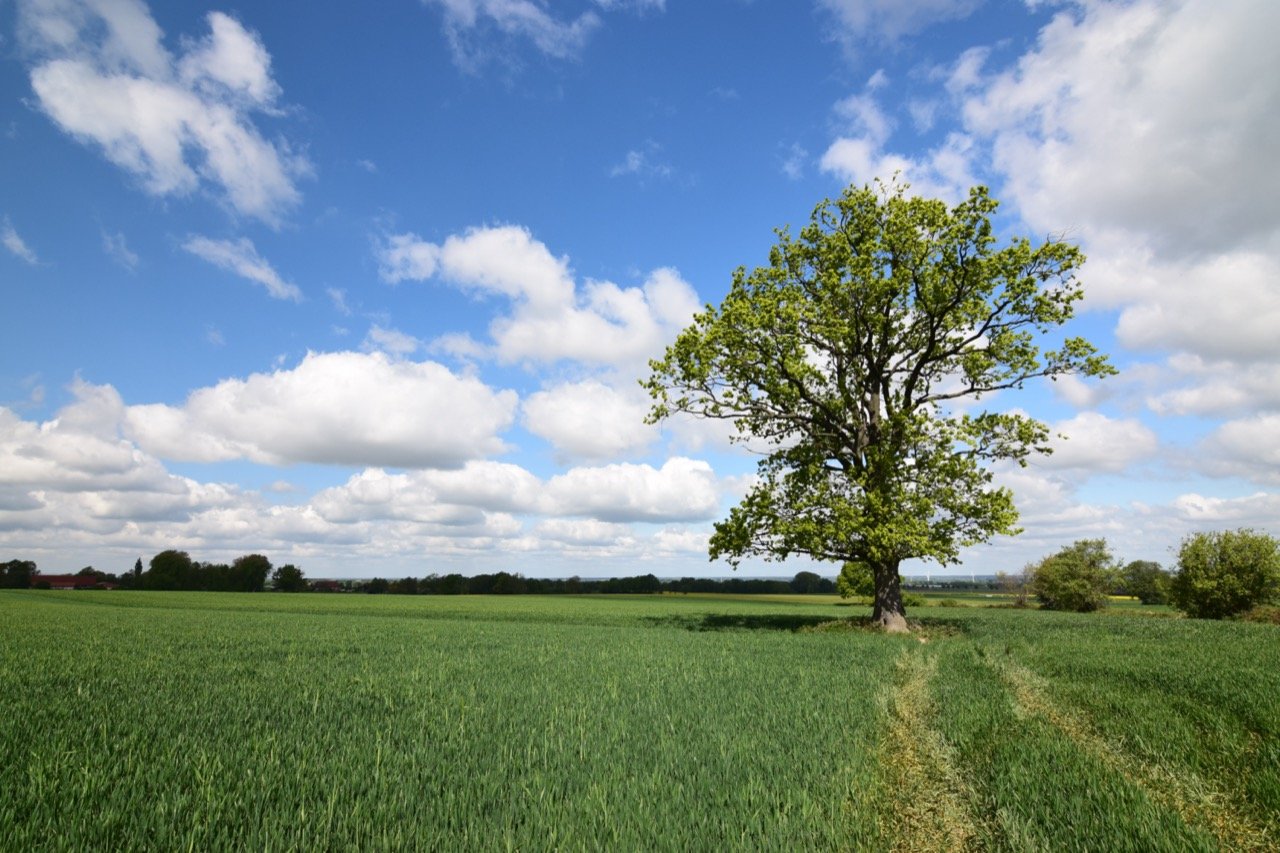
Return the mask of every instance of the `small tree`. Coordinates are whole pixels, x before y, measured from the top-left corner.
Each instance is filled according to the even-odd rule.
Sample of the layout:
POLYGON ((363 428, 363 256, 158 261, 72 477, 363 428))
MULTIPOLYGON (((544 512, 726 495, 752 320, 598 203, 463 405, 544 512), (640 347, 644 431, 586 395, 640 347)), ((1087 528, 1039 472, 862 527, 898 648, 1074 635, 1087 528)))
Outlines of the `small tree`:
POLYGON ((1047 451, 1048 428, 1022 413, 951 409, 955 401, 975 401, 998 391, 1021 388, 1031 379, 1072 374, 1105 375, 1114 371, 1085 339, 1069 337, 1042 351, 1039 338, 1070 320, 1083 291, 1074 274, 1084 257, 1077 248, 1057 240, 1038 245, 1020 237, 1000 247, 991 223, 997 204, 981 186, 951 209, 943 201, 909 197, 904 185, 850 187, 837 200, 822 202, 796 238, 783 229, 765 267, 737 270, 724 302, 700 312, 652 367, 646 385, 654 400, 651 422, 678 413, 733 422, 738 440, 767 447, 755 485, 710 537, 711 557, 783 559, 796 553, 820 560, 866 563, 874 575, 874 620, 887 630, 907 630, 898 569, 903 560, 918 558, 951 564, 964 547, 1018 531, 1016 509, 1009 490, 993 487, 989 463, 1003 460, 1022 464, 1030 454, 1047 451))
POLYGON ((1113 586, 1117 569, 1104 539, 1080 540, 1043 560, 1033 568, 1030 587, 1044 608, 1080 612, 1091 612, 1106 606, 1108 590, 1113 586))
POLYGON ((813 571, 799 571, 788 584, 792 591, 799 594, 815 594, 830 590, 829 582, 813 571))
POLYGON ((1142 560, 1135 560, 1126 565, 1121 573, 1121 588, 1125 594, 1136 597, 1144 604, 1167 604, 1169 576, 1157 562, 1142 560))
POLYGON ((1026 607, 1031 593, 1030 583, 1035 571, 1035 565, 1029 565, 1015 573, 997 572, 996 577, 997 586, 1002 592, 1011 597, 1014 606, 1020 608, 1026 607))
POLYGON ((271 586, 273 590, 280 592, 302 592, 308 590, 308 583, 301 569, 292 564, 287 564, 274 569, 271 578, 271 586))
POLYGON ((1248 529, 1194 534, 1183 540, 1179 551, 1177 571, 1170 580, 1169 597, 1174 606, 1195 618, 1219 619, 1239 614, 1259 604, 1274 600, 1280 592, 1280 543, 1274 537, 1248 529))
POLYGON ((864 563, 856 561, 847 561, 843 565, 836 582, 837 591, 842 598, 869 598, 873 596, 875 591, 875 581, 871 568, 864 563))

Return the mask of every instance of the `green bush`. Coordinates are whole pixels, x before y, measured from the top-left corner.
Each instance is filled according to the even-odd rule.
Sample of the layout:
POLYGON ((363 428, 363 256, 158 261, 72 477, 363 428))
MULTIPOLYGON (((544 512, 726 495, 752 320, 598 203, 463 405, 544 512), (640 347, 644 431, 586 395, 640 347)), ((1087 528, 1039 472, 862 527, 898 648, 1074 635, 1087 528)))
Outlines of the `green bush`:
POLYGON ((1144 604, 1167 604, 1169 576, 1161 567, 1159 563, 1143 560, 1135 560, 1126 565, 1121 574, 1120 591, 1124 594, 1136 597, 1144 604))
POLYGON ((1114 583, 1116 574, 1115 564, 1104 539, 1080 540, 1043 560, 1031 569, 1030 588, 1045 609, 1091 612, 1106 606, 1107 593, 1114 583))
POLYGON ((1274 601, 1280 588, 1280 543, 1274 537, 1248 529, 1193 534, 1184 540, 1179 551, 1177 572, 1170 581, 1169 598, 1174 606, 1195 618, 1220 619, 1240 614, 1258 605, 1274 601))
POLYGON ((1264 604, 1258 605, 1243 613, 1238 617, 1243 621, 1268 624, 1280 625, 1280 606, 1264 604))
POLYGON ((842 598, 873 598, 875 593, 874 579, 870 566, 865 563, 850 561, 844 563, 836 582, 837 591, 842 598))

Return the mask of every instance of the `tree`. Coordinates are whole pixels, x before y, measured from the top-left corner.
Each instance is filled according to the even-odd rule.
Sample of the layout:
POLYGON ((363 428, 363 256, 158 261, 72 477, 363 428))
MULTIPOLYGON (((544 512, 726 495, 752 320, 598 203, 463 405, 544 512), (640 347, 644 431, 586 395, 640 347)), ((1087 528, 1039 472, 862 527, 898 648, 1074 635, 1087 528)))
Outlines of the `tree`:
POLYGON ((869 566, 863 562, 855 561, 847 561, 843 565, 836 582, 837 591, 842 598, 868 598, 875 595, 875 578, 869 566))
POLYGON ((1144 604, 1163 604, 1167 602, 1169 576, 1156 561, 1134 560, 1127 564, 1121 572, 1122 588, 1124 594, 1136 597, 1144 604))
POLYGON ((1048 451, 1046 425, 1019 413, 949 411, 947 406, 1022 385, 1033 378, 1078 374, 1100 376, 1115 372, 1087 340, 1066 337, 1057 348, 1041 351, 1036 338, 1069 320, 1083 292, 1074 272, 1084 258, 1077 248, 1055 239, 1038 246, 1021 237, 998 249, 990 220, 998 205, 981 186, 951 210, 941 201, 907 197, 905 184, 847 189, 837 200, 821 202, 797 238, 780 229, 767 266, 735 271, 729 293, 719 308, 708 306, 651 367, 646 386, 654 400, 650 423, 679 413, 733 422, 737 441, 764 448, 755 486, 712 534, 709 553, 737 565, 746 556, 780 560, 797 553, 821 560, 865 562, 875 576, 874 619, 888 630, 906 630, 898 566, 910 557, 955 563, 961 548, 1016 531, 1016 511, 1009 490, 993 487, 988 463, 1003 460, 1024 464, 1029 454, 1048 451))
POLYGON ((1012 598, 1013 606, 1023 608, 1027 606, 1030 589, 1030 583, 1034 575, 1035 566, 1030 565, 1015 573, 996 572, 996 586, 1004 593, 1012 598))
POLYGON ((266 581, 272 570, 271 561, 266 557, 259 554, 251 554, 236 558, 230 567, 227 576, 228 588, 234 591, 259 592, 264 591, 266 581))
POLYGON ((142 575, 142 585, 145 590, 175 590, 195 588, 195 566, 187 552, 169 549, 159 553, 150 559, 148 571, 142 575))
POLYGON ((271 586, 273 590, 280 592, 302 592, 308 590, 308 583, 301 569, 292 564, 286 564, 275 569, 271 576, 271 586))
POLYGON ((0 564, 0 588, 10 588, 25 589, 31 587, 34 579, 38 573, 36 563, 32 561, 12 559, 6 563, 0 564))
POLYGON ((1239 614, 1257 605, 1276 600, 1280 593, 1280 542, 1271 536, 1248 529, 1194 534, 1184 539, 1179 550, 1177 570, 1169 582, 1169 597, 1172 604, 1192 617, 1219 619, 1239 614))
POLYGON ((1108 590, 1114 585, 1118 572, 1113 558, 1104 539, 1079 540, 1030 568, 1029 588, 1047 609, 1081 612, 1091 612, 1106 606, 1108 590))
POLYGON ((811 571, 799 571, 789 583, 790 590, 795 593, 802 594, 818 594, 831 592, 833 588, 832 582, 816 573, 811 571))

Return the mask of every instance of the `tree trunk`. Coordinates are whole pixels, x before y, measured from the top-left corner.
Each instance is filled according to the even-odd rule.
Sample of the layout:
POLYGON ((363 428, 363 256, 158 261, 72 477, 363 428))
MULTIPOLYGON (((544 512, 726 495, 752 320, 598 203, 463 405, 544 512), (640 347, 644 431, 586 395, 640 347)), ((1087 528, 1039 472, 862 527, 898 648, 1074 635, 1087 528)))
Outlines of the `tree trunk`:
POLYGON ((906 614, 902 599, 898 569, 899 565, 897 560, 874 565, 873 570, 875 586, 874 604, 872 621, 887 633, 910 633, 906 618, 906 614))

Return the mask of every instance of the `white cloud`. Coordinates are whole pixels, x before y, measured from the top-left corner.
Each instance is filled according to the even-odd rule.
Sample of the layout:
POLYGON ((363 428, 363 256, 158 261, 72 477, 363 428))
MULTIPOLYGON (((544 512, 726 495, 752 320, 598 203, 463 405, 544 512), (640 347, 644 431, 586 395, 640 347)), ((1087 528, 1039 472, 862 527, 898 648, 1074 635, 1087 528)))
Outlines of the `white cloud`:
POLYGON ((665 11, 665 0, 592 0, 603 9, 611 11, 620 9, 643 13, 650 11, 665 11))
POLYGON ((346 300, 346 290, 331 287, 326 289, 326 293, 329 297, 334 309, 344 316, 349 316, 353 313, 346 300))
POLYGON ((793 181, 799 181, 804 175, 805 165, 808 161, 809 151, 797 143, 793 143, 786 147, 786 153, 781 162, 781 170, 786 177, 793 181))
POLYGON ((1008 179, 1007 189, 1033 227, 1053 229, 1082 222, 1097 230, 1117 229, 1141 238, 1162 252, 1174 256, 1233 249, 1272 235, 1280 221, 1280 175, 1271 166, 1280 129, 1280 84, 1269 36, 1280 27, 1280 5, 1242 0, 1143 1, 1130 3, 1086 3, 1057 15, 1041 33, 1036 49, 1021 58, 1016 67, 988 81, 982 92, 964 105, 969 128, 993 138, 997 166, 1008 179))
POLYGON ((1058 470, 1072 469, 1088 472, 1122 472, 1135 462, 1155 456, 1159 443, 1156 433, 1136 419, 1114 419, 1096 412, 1084 412, 1070 419, 1054 424, 1051 431, 1055 437, 1051 442, 1054 451, 1051 455, 1039 458, 1033 463, 1036 467, 1058 470))
POLYGON ((530 41, 540 53, 556 59, 568 59, 577 56, 590 36, 600 26, 600 17, 590 10, 572 20, 557 19, 540 4, 529 0, 421 0, 425 5, 439 7, 443 14, 444 29, 457 65, 467 71, 474 72, 496 55, 485 42, 495 36, 508 41, 530 41))
POLYGON ((817 6, 833 18, 837 26, 836 36, 851 46, 878 39, 895 40, 918 33, 936 23, 965 18, 981 5, 982 0, 818 0, 817 6))
POLYGON ((52 0, 31 0, 20 6, 20 28, 27 51, 38 59, 29 76, 40 108, 63 130, 82 141, 98 146, 110 161, 139 178, 145 191, 157 196, 186 195, 205 184, 214 186, 233 211, 274 225, 300 198, 294 181, 309 172, 309 163, 284 143, 268 141, 253 124, 253 113, 274 114, 279 88, 271 76, 269 55, 259 39, 234 19, 216 11, 208 15, 210 34, 202 40, 185 43, 183 54, 175 59, 161 44, 162 34, 144 4, 135 0, 104 0, 83 4, 52 0))
POLYGON ((1217 360, 1264 361, 1274 356, 1274 330, 1280 319, 1280 299, 1273 284, 1280 273, 1274 258, 1280 242, 1280 175, 1273 167, 1275 141, 1280 135, 1280 80, 1268 38, 1280 25, 1280 6, 1237 0, 1140 1, 1129 3, 1072 3, 1041 31, 1036 46, 1009 69, 983 77, 976 71, 969 76, 962 108, 967 132, 991 148, 994 166, 1005 182, 1000 194, 1015 202, 1025 221, 1035 229, 1081 238, 1091 259, 1085 270, 1090 306, 1121 308, 1118 338, 1127 348, 1180 350, 1217 360))
POLYGON ((113 234, 103 230, 101 235, 104 252, 113 260, 128 271, 132 272, 136 270, 140 260, 137 254, 129 249, 125 236, 121 231, 113 234))
POLYGON ((862 93, 847 98, 836 104, 834 111, 846 134, 832 142, 820 160, 820 168, 839 177, 843 182, 861 185, 870 184, 877 179, 888 180, 896 175, 909 184, 913 195, 942 198, 953 203, 963 198, 970 187, 978 183, 973 170, 974 142, 967 134, 957 132, 949 133, 943 142, 920 158, 907 157, 887 150, 886 146, 894 130, 895 122, 882 108, 875 94, 887 85, 887 79, 880 71, 867 82, 862 93))
POLYGON ((15 230, 6 216, 0 228, 0 241, 11 254, 31 265, 36 265, 40 262, 38 257, 15 230))
POLYGON ((1223 423, 1211 432, 1201 444, 1196 454, 1196 464, 1199 469, 1216 476, 1235 476, 1257 483, 1280 486, 1280 413, 1268 413, 1223 423))
POLYGON ((634 176, 642 180, 646 178, 669 178, 674 172, 670 165, 658 159, 662 147, 651 141, 639 148, 629 150, 620 162, 611 167, 609 173, 610 177, 634 176))
POLYGON ((636 541, 634 531, 630 526, 591 519, 573 519, 557 518, 542 521, 534 528, 533 533, 537 537, 576 546, 634 546, 636 541))
POLYGON ((511 313, 498 316, 490 325, 494 356, 505 363, 574 360, 595 365, 641 367, 687 324, 701 306, 692 288, 673 269, 655 269, 641 287, 624 288, 607 281, 588 281, 578 288, 566 257, 557 258, 525 229, 515 225, 473 229, 446 239, 442 245, 431 244, 410 233, 391 237, 379 248, 379 264, 386 281, 439 277, 470 291, 503 296, 512 301, 511 313))
POLYGON ((1194 355, 1184 354, 1169 358, 1169 370, 1162 375, 1160 384, 1146 399, 1147 406, 1154 412, 1163 415, 1220 415, 1280 410, 1280 364, 1273 362, 1240 363, 1227 360, 1210 360, 1194 355))
POLYGON ((410 354, 419 349, 422 345, 418 339, 399 330, 386 328, 375 324, 369 329, 364 344, 365 350, 383 352, 395 356, 402 356, 410 354))
POLYGON ((714 517, 719 509, 719 492, 714 473, 708 463, 676 456, 666 461, 660 470, 648 465, 615 464, 591 468, 576 468, 552 478, 547 484, 547 493, 558 514, 576 515, 617 522, 642 521, 660 522, 705 520, 714 517))
POLYGON ((637 387, 633 393, 625 393, 597 380, 561 384, 532 394, 522 404, 524 424, 529 431, 549 441, 562 456, 596 460, 613 459, 633 453, 646 447, 657 435, 657 429, 643 423, 650 406, 647 395, 637 387))
POLYGON ((393 361, 381 353, 311 353, 295 368, 224 381, 193 392, 180 408, 159 404, 130 406, 125 417, 128 434, 151 453, 171 459, 198 461, 246 459, 267 464, 313 463, 410 467, 452 467, 505 449, 499 435, 513 422, 517 396, 511 391, 495 391, 474 378, 460 377, 434 362, 393 361))
POLYGON ((201 236, 191 236, 183 245, 184 250, 216 266, 263 285, 273 298, 300 301, 303 295, 297 286, 282 279, 266 260, 260 256, 252 242, 247 237, 236 240, 216 240, 201 236))

